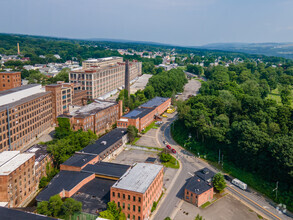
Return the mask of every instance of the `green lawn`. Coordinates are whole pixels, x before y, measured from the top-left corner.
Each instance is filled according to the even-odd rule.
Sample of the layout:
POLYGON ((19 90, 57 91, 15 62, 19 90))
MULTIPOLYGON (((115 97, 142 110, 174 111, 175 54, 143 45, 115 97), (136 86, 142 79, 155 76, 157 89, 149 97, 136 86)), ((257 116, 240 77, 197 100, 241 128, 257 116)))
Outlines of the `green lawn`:
POLYGON ((180 70, 186 71, 187 69, 187 67, 185 66, 178 66, 177 69, 182 69, 180 70))
POLYGON ((158 127, 155 123, 155 121, 153 122, 148 126, 140 133, 144 134, 147 133, 149 130, 153 128, 153 129, 157 129, 159 126, 158 127))
MULTIPOLYGON (((273 92, 269 93, 267 98, 270 99, 275 100, 278 104, 282 104, 279 89, 278 91, 278 87, 277 89, 271 91, 273 92)), ((293 107, 293 102, 291 102, 291 106, 293 107)), ((292 88, 292 92, 293 94, 293 90, 292 88)))
POLYGON ((205 208, 211 204, 211 202, 207 201, 209 202, 204 203, 201 207, 201 208, 205 208))
POLYGON ((162 161, 162 165, 164 165, 166 167, 177 169, 179 169, 180 166, 178 160, 176 160, 172 155, 172 159, 170 161, 163 163, 162 161))

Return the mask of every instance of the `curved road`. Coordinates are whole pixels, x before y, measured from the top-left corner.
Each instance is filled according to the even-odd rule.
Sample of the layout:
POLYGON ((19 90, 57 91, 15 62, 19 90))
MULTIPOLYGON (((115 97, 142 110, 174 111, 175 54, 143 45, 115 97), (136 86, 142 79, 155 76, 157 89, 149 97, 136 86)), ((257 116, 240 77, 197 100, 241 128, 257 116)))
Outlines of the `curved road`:
MULTIPOLYGON (((158 141, 163 147, 163 140, 167 141, 172 147, 176 149, 177 153, 176 157, 181 163, 181 170, 178 171, 179 173, 174 183, 167 191, 164 199, 160 205, 159 203, 159 208, 155 214, 151 219, 158 220, 162 220, 167 217, 174 217, 176 213, 178 208, 181 206, 180 202, 182 202, 184 185, 189 178, 194 174, 194 172, 205 167, 207 167, 215 172, 220 172, 211 166, 207 163, 195 157, 190 153, 176 143, 172 138, 170 130, 173 122, 177 118, 174 113, 173 117, 168 118, 168 121, 161 126, 158 132, 158 141)), ((279 213, 271 202, 265 198, 259 195, 255 192, 250 192, 244 191, 227 182, 227 190, 236 197, 247 204, 252 207, 265 217, 272 219, 293 219, 286 215, 279 213)))

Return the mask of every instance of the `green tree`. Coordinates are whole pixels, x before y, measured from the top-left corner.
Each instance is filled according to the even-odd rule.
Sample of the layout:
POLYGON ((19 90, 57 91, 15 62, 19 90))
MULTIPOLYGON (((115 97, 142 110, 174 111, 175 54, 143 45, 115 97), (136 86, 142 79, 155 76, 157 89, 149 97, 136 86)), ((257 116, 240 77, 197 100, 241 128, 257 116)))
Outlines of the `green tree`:
POLYGON ((107 206, 107 210, 100 212, 100 217, 112 220, 126 220, 125 214, 122 211, 121 207, 117 207, 116 203, 112 201, 113 202, 108 202, 107 206))
POLYGON ((48 216, 51 216, 51 210, 49 210, 49 202, 47 201, 41 201, 43 202, 39 202, 37 205, 37 213, 48 216))
POLYGON ((226 183, 224 177, 221 173, 217 173, 213 178, 212 182, 214 187, 215 187, 216 190, 220 192, 226 188, 226 183))
POLYGON ((129 141, 131 142, 135 141, 134 140, 136 136, 137 138, 138 130, 135 126, 131 125, 129 127, 128 125, 128 129, 127 127, 129 141))
POLYGON ((66 198, 66 199, 62 205, 61 210, 62 208, 62 212, 65 216, 69 216, 77 212, 80 212, 82 209, 82 203, 71 198, 66 198))
POLYGON ((55 128, 55 137, 58 139, 62 139, 62 138, 66 137, 72 133, 70 122, 69 118, 59 118, 61 117, 57 118, 58 125, 59 126, 55 128))
POLYGON ((50 197, 48 207, 50 212, 53 217, 57 217, 59 216, 62 209, 63 202, 60 196, 60 195, 56 194, 58 195, 55 195, 50 197))
POLYGON ((281 89, 280 93, 281 101, 283 105, 291 105, 292 96, 290 87, 286 86, 285 87, 281 89))

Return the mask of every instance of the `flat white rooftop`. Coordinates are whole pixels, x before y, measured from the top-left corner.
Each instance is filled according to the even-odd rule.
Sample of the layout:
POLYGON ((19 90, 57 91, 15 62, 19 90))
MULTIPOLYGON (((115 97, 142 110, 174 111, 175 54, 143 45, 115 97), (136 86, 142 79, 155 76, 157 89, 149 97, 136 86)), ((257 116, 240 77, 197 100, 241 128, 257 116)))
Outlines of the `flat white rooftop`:
POLYGON ((17 155, 11 158, 4 163, 0 166, 0 175, 8 175, 15 170, 24 163, 35 155, 34 153, 21 153, 20 155, 19 151, 15 151, 17 152, 17 155))
POLYGON ((44 88, 42 88, 42 86, 38 84, 27 84, 29 85, 24 85, 20 87, 18 87, 3 91, 0 92, 0 106, 12 103, 18 101, 22 99, 33 95, 39 93, 45 92, 44 88))
POLYGON ((6 163, 14 157, 20 153, 20 151, 5 151, 1 153, 0 154, 0 167, 6 163))
POLYGON ((137 163, 134 167, 126 172, 112 187, 115 188, 127 190, 135 192, 144 193, 149 187, 163 167, 162 165, 151 164, 147 163, 137 163))

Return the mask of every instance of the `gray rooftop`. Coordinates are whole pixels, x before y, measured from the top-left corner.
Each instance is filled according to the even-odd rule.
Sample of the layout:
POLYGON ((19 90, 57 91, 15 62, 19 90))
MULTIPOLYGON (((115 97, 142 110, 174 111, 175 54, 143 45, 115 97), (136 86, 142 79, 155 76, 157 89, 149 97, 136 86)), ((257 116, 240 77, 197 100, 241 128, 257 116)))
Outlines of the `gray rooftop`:
POLYGON ((78 153, 76 153, 62 164, 64 165, 77 167, 81 167, 85 165, 95 158, 96 156, 97 158, 97 155, 81 154, 77 152, 78 153))
POLYGON ((119 164, 115 163, 103 162, 99 162, 95 164, 89 164, 81 170, 83 172, 96 173, 94 174, 110 177, 119 178, 131 167, 128 165, 119 164))
POLYGON ((144 193, 149 187, 159 173, 163 168, 163 166, 162 165, 158 165, 147 163, 137 163, 134 167, 126 172, 112 187, 140 193, 144 193))
POLYGON ((102 101, 96 101, 88 105, 75 109, 70 112, 70 115, 76 117, 76 118, 81 117, 81 118, 84 117, 94 114, 100 111, 108 108, 112 106, 117 104, 116 102, 102 101))
POLYGON ((139 118, 141 118, 145 116, 154 110, 154 108, 137 108, 124 115, 122 117, 134 119, 139 118))
POLYGON ((35 155, 35 162, 39 162, 43 160, 48 154, 47 150, 47 146, 45 145, 35 144, 37 145, 34 145, 25 151, 25 153, 34 153, 35 155))
POLYGON ((127 133, 127 129, 121 128, 117 128, 104 135, 100 138, 94 143, 87 146, 80 151, 82 153, 89 154, 93 154, 98 155, 106 150, 110 147, 115 144, 123 138, 127 133))
POLYGON ((51 181, 37 196, 36 199, 38 201, 49 201, 50 197, 54 195, 58 194, 64 190, 69 191, 75 187, 85 179, 90 176, 94 174, 90 173, 80 172, 71 171, 67 171, 61 170, 51 181))
POLYGON ((212 188, 212 184, 211 186, 210 183, 207 182, 197 176, 191 177, 187 184, 185 188, 190 191, 198 195, 202 194, 203 193, 212 188))
POLYGON ((53 220, 56 218, 53 218, 45 216, 38 214, 21 211, 9 208, 4 207, 0 207, 0 211, 1 219, 6 220, 50 220, 48 219, 53 220))
POLYGON ((156 97, 152 99, 145 103, 141 105, 141 107, 146 108, 153 108, 157 107, 167 101, 169 98, 160 97, 156 97))

